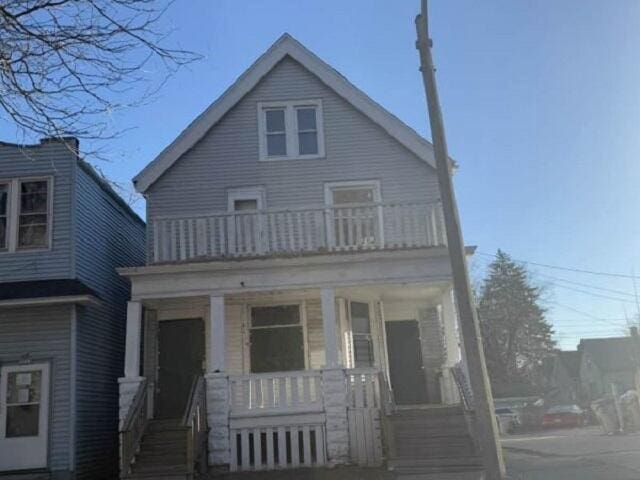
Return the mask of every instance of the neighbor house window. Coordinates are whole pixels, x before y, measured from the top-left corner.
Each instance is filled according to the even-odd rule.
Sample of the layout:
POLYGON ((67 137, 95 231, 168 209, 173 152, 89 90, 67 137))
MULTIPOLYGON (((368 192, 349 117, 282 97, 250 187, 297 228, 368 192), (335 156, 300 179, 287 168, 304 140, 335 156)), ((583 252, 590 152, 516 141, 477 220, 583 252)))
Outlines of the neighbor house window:
POLYGON ((298 101, 259 103, 260 155, 260 160, 272 160, 318 158, 324 155, 324 142, 322 126, 322 106, 320 100, 312 100, 308 101, 298 101))
POLYGON ((0 183, 0 250, 7 250, 7 243, 8 215, 8 202, 9 184, 5 183, 0 183))
POLYGON ((47 246, 48 230, 48 180, 38 180, 36 181, 20 181, 18 224, 18 240, 17 244, 18 248, 37 248, 47 246))
POLYGON ((27 179, 23 178, 0 182, 0 251, 14 252, 18 250, 45 248, 49 246, 51 230, 51 188, 52 182, 50 178, 27 179))
POLYGON ((260 306, 250 307, 250 364, 252 373, 301 370, 305 370, 305 354, 303 329, 300 305, 260 306))
POLYGON ((355 368, 370 367, 374 366, 374 358, 369 306, 367 303, 355 302, 350 302, 350 315, 352 335, 353 364, 355 368))

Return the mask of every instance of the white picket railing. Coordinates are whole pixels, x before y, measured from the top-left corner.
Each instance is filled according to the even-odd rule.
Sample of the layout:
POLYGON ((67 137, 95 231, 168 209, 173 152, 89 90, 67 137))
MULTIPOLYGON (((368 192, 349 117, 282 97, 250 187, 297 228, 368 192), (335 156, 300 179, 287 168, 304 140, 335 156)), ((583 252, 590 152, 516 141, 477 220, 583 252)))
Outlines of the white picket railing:
POLYGON ((250 257, 309 252, 325 252, 437 246, 446 245, 440 204, 436 203, 416 202, 377 203, 342 206, 326 206, 310 208, 229 212, 190 216, 155 217, 151 222, 153 245, 153 259, 155 263, 183 261, 201 258, 234 257, 250 257))
POLYGON ((285 425, 287 424, 275 424, 266 426, 234 428, 233 424, 230 430, 230 468, 231 472, 240 471, 252 471, 282 469, 293 469, 303 467, 320 467, 326 464, 325 437, 323 423, 316 423, 285 425))
POLYGON ((322 411, 321 371, 295 371, 261 374, 235 375, 230 377, 231 416, 261 415, 267 412, 282 413, 322 411))

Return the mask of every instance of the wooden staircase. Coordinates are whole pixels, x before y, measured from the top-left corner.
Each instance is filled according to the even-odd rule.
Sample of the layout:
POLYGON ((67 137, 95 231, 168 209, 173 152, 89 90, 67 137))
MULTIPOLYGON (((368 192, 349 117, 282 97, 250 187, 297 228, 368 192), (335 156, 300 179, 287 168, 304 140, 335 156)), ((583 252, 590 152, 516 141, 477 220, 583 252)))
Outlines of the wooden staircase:
POLYGON ((150 420, 141 442, 139 451, 136 455, 130 474, 126 475, 125 479, 184 480, 188 480, 192 478, 187 467, 187 441, 189 428, 180 425, 180 419, 173 419, 169 420, 150 420))
POLYGON ((388 440, 388 456, 387 465, 397 478, 448 479, 474 480, 483 478, 482 462, 469 431, 462 407, 458 406, 445 406, 399 410, 386 417, 386 433, 388 440))

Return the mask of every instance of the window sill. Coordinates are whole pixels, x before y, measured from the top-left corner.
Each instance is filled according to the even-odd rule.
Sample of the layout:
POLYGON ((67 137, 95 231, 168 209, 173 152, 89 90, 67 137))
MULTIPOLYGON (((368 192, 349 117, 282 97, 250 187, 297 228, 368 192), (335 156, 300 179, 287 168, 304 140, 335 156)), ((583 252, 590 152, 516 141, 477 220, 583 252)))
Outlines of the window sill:
POLYGON ((296 160, 311 160, 324 159, 326 155, 322 154, 316 154, 314 155, 306 155, 292 156, 270 157, 263 157, 259 158, 259 162, 274 162, 296 160))
POLYGON ((0 250, 0 255, 22 254, 26 254, 44 252, 48 252, 52 249, 48 246, 44 247, 21 248, 13 250, 4 249, 0 250))

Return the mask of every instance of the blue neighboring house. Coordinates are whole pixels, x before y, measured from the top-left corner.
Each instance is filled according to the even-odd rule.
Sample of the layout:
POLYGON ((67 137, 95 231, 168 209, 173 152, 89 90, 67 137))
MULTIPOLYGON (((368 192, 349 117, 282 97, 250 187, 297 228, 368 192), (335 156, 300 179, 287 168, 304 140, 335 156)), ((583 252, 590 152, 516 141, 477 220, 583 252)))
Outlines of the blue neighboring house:
POLYGON ((0 477, 36 479, 114 478, 117 474, 118 444, 118 378, 123 368, 126 308, 129 291, 129 283, 115 272, 118 267, 145 264, 145 223, 79 155, 77 139, 42 140, 39 144, 29 146, 0 143, 0 477))

